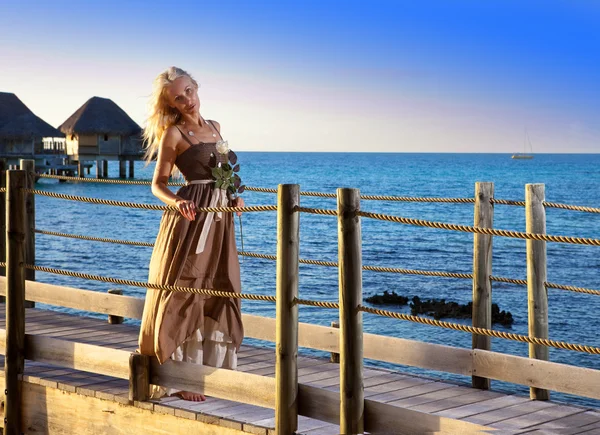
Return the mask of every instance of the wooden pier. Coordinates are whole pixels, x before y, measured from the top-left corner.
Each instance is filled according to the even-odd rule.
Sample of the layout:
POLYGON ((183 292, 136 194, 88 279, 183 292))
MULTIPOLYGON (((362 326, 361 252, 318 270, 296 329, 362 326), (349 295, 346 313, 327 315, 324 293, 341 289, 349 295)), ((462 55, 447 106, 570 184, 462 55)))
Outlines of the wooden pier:
MULTIPOLYGON (((60 274, 130 286, 149 287, 147 283, 85 274, 35 265, 33 203, 30 198, 37 195, 116 206, 162 210, 164 206, 117 202, 33 190, 28 171, 8 171, 6 197, 6 277, 0 277, 0 295, 6 295, 4 329, 0 329, 0 354, 5 354, 5 369, 4 434, 59 433, 154 434, 174 433, 241 434, 390 434, 555 433, 559 434, 600 433, 600 411, 549 401, 549 390, 600 399, 600 371, 547 361, 541 345, 599 354, 600 348, 547 339, 547 299, 542 289, 558 285, 545 281, 545 241, 600 246, 600 240, 544 235, 544 207, 557 206, 543 201, 543 186, 528 185, 525 206, 528 218, 528 233, 492 229, 490 220, 475 212, 475 227, 427 222, 361 211, 358 190, 338 189, 338 210, 319 210, 301 207, 298 185, 279 185, 277 206, 245 207, 246 213, 278 210, 277 287, 275 296, 243 294, 237 296, 277 303, 277 319, 243 314, 246 337, 275 343, 274 348, 242 346, 237 372, 170 360, 161 365, 153 358, 136 353, 138 328, 130 323, 121 324, 117 318, 141 319, 144 300, 114 293, 102 293, 34 281, 33 271, 60 274), (484 284, 503 277, 492 277, 486 258, 492 244, 483 237, 475 237, 473 286, 478 328, 362 306, 362 273, 360 217, 470 232, 479 235, 528 239, 528 287, 530 298, 529 336, 510 334, 487 327, 490 299, 484 284), (339 303, 298 299, 299 219, 300 212, 331 215, 338 219, 339 255, 338 266, 340 290, 339 303), (362 331, 362 312, 473 333, 472 350, 368 333, 362 331), (389 370, 363 367, 363 358, 469 376, 477 388, 389 370), (301 304, 340 310, 340 328, 298 323, 297 308, 301 304), (489 351, 480 336, 493 336, 530 343, 530 358, 489 351), (196 403, 170 398, 149 401, 149 384, 207 394, 208 402, 196 403), (503 394, 488 390, 490 378, 531 387, 530 398, 503 394), (25 300, 110 316, 110 322, 25 306, 25 300), (298 355, 301 346, 339 355, 339 363, 298 355)), ((232 294, 213 290, 164 287, 168 291, 184 291, 228 298, 232 294)), ((491 198, 492 189, 480 189, 474 206, 503 201, 491 198)), ((572 291, 599 295, 600 291, 571 287, 572 291)), ((600 213, 600 209, 570 207, 574 210, 600 213)), ((54 236, 81 238, 85 236, 54 233, 54 236)), ((111 239, 94 239, 101 242, 130 243, 111 239)))
MULTIPOLYGON (((206 423, 220 428, 207 433, 231 433, 274 434, 275 410, 208 396, 207 402, 188 402, 173 397, 129 404, 129 380, 74 369, 66 360, 62 366, 27 360, 23 376, 25 404, 24 423, 28 433, 85 433, 94 427, 102 427, 102 433, 121 433, 115 428, 110 430, 110 425, 120 422, 127 425, 131 433, 159 433, 163 424, 174 424, 172 433, 204 433, 206 423)), ((532 401, 527 397, 474 389, 467 385, 462 385, 381 369, 364 369, 365 398, 397 407, 399 413, 406 409, 478 424, 496 429, 493 433, 570 434, 591 434, 600 432, 600 414, 598 410, 544 401, 532 401)), ((80 343, 132 353, 137 347, 138 327, 128 324, 109 325, 106 321, 37 309, 26 309, 26 334, 57 339, 70 343, 80 343)), ((300 356, 298 360, 299 383, 333 392, 339 392, 339 365, 327 360, 300 356)), ((275 374, 275 349, 243 345, 239 355, 239 371, 272 378, 275 374)), ((339 434, 339 425, 301 416, 297 434, 339 434)), ((0 316, 0 328, 5 328, 5 318, 3 312, 0 316)), ((460 427, 458 422, 454 427, 459 431, 460 427)))

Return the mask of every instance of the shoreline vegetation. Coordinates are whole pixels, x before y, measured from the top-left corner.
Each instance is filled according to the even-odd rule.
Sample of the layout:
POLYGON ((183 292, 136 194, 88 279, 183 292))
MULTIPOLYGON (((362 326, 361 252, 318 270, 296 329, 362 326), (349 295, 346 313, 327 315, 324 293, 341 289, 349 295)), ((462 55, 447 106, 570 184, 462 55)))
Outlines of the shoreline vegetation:
MULTIPOLYGON (((422 299, 415 295, 409 304, 412 315, 426 315, 438 320, 445 318, 464 319, 468 319, 472 318, 472 301, 465 304, 460 303, 443 299, 422 299)), ((367 297, 364 301, 376 305, 393 305, 400 306, 407 305, 409 301, 409 297, 398 295, 394 290, 391 293, 386 290, 381 294, 377 294, 367 297)), ((504 310, 501 311, 498 305, 494 303, 492 306, 492 323, 501 325, 507 327, 511 327, 514 321, 512 314, 504 310)))

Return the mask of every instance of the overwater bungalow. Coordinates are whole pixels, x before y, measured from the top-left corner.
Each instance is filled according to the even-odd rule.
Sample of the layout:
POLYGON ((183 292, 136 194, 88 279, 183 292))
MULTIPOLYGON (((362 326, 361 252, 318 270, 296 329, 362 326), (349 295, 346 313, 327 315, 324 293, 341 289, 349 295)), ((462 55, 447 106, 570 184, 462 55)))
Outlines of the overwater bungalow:
POLYGON ((49 160, 61 160, 67 156, 64 147, 64 134, 34 114, 14 93, 0 92, 0 158, 7 159, 9 164, 17 164, 19 159, 36 159, 36 165, 46 165, 49 160))
POLYGON ((140 159, 142 154, 141 128, 126 112, 110 99, 95 96, 91 98, 58 127, 66 136, 66 151, 70 159, 81 163, 87 161, 97 161, 97 177, 106 177, 108 161, 120 161, 120 176, 125 177, 125 162, 130 161, 130 177, 133 177, 133 161, 140 159))

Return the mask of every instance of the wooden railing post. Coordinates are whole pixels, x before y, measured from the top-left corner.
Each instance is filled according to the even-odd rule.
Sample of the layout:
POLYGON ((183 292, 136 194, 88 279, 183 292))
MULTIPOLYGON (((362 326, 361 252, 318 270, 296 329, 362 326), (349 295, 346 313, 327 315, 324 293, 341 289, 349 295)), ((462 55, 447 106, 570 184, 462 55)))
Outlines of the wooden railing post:
MULTIPOLYGON (((108 317, 108 323, 111 324, 122 324, 124 319, 122 316, 118 316, 109 314, 108 317)), ((107 291, 109 294, 118 295, 123 295, 123 291, 120 289, 110 289, 107 291)))
POLYGON ((362 312, 358 309, 362 302, 362 262, 360 217, 356 214, 360 209, 360 194, 358 189, 339 188, 337 192, 338 226, 338 241, 340 324, 340 434, 345 435, 363 434, 364 430, 364 397, 363 374, 363 341, 362 312))
MULTIPOLYGON (((492 293, 491 283, 492 267, 492 257, 493 235, 474 234, 473 267, 473 291, 472 314, 472 326, 490 329, 492 325, 491 319, 492 293)), ((475 188, 474 226, 485 228, 492 228, 494 207, 491 201, 494 195, 494 184, 489 182, 477 182, 475 188)), ((472 349, 491 350, 491 337, 473 334, 472 339, 472 349)), ((490 389, 490 379, 472 375, 472 384, 474 388, 490 389)))
MULTIPOLYGON (((35 265, 35 195, 29 193, 25 195, 26 219, 26 225, 25 258, 25 263, 35 265)), ((20 159, 20 170, 25 171, 26 175, 26 187, 29 189, 35 189, 35 160, 29 159, 20 159)), ((31 281, 35 281, 35 270, 27 269, 25 271, 25 279, 31 281)), ((35 302, 25 300, 25 308, 31 308, 35 307, 35 302)))
POLYGON ((295 303, 298 293, 299 255, 299 211, 295 208, 299 206, 299 185, 286 184, 278 186, 277 235, 276 306, 276 395, 275 430, 278 435, 291 435, 297 430, 298 414, 298 372, 297 363, 298 341, 298 307, 295 303))
POLYGON ((22 171, 9 171, 7 174, 6 231, 7 256, 6 279, 7 284, 6 309, 5 391, 4 435, 21 435, 22 398, 21 397, 20 378, 23 373, 24 365, 25 330, 25 271, 23 265, 25 258, 25 235, 26 231, 25 196, 22 189, 26 187, 26 173, 22 171))
POLYGON ((135 401, 146 401, 149 399, 150 389, 150 358, 149 356, 136 353, 131 353, 129 360, 129 400, 132 404, 135 401))
MULTIPOLYGON (((548 338, 548 303, 547 290, 545 285, 547 278, 546 247, 546 241, 526 240, 527 267, 528 307, 528 329, 530 337, 548 338)), ((526 184, 526 233, 546 234, 546 223, 544 203, 545 197, 545 189, 543 184, 526 184)), ((542 345, 529 344, 529 357, 549 361, 549 348, 542 345)), ((530 398, 538 400, 549 400, 549 390, 530 387, 530 398)))

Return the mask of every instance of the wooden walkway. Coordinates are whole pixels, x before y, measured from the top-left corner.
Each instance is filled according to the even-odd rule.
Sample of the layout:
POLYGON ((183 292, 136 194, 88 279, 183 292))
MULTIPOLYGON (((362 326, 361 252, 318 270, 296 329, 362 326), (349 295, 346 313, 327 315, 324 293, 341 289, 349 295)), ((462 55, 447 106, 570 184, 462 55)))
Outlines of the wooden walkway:
MULTIPOLYGON (((600 434, 600 410, 549 402, 530 401, 527 397, 475 390, 470 387, 387 370, 366 368, 364 372, 365 398, 419 411, 485 425, 497 429, 494 433, 511 434, 600 434)), ((26 333, 131 351, 137 347, 138 328, 132 325, 111 325, 101 320, 36 309, 26 309, 26 333)), ((267 435, 274 434, 274 410, 209 397, 206 402, 195 403, 172 398, 135 404, 137 406, 157 412, 229 427, 249 433, 267 435)), ((30 361, 26 361, 24 381, 84 395, 128 404, 128 381, 30 361)), ((299 382, 339 392, 339 366, 323 359, 298 357, 299 382)), ((275 355, 273 349, 248 346, 241 346, 238 371, 273 377, 275 373, 275 355)), ((338 426, 300 416, 298 433, 310 435, 339 433, 338 426)), ((3 303, 0 307, 0 328, 5 328, 5 311, 3 303)))

